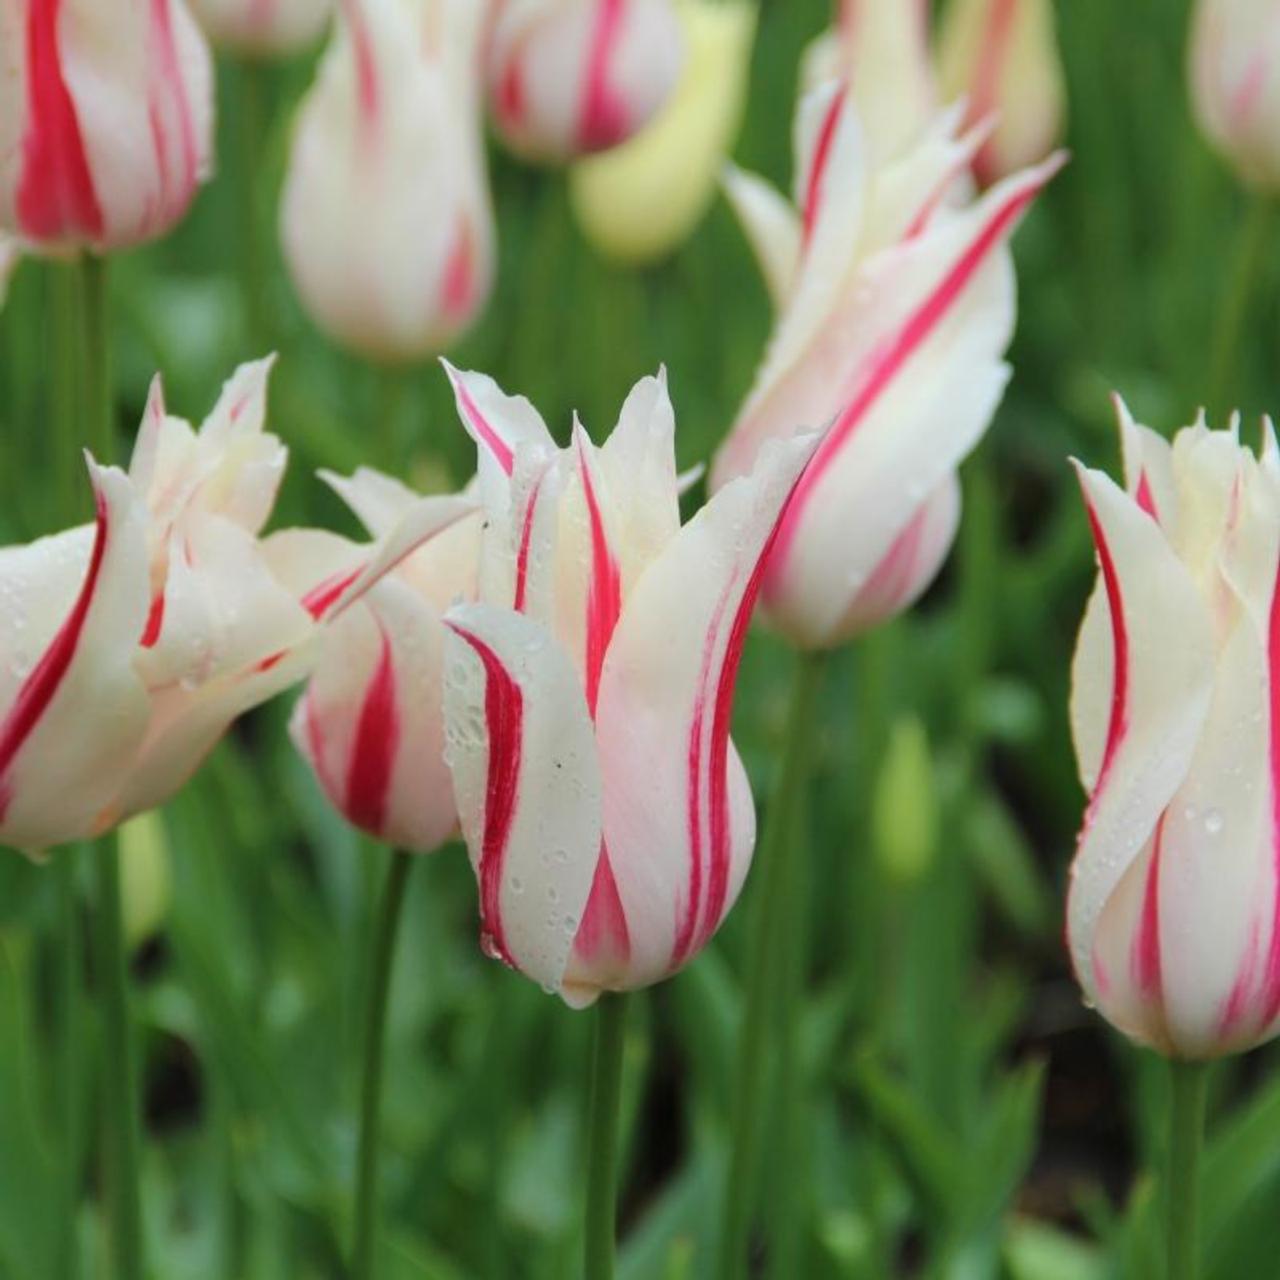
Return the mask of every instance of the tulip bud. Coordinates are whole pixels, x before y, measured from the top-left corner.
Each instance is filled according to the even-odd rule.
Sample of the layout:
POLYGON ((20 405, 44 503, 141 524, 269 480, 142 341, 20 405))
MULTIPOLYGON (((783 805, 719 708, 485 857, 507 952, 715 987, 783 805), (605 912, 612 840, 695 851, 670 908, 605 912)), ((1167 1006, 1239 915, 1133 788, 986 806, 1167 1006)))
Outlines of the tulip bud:
POLYGON ((743 110, 756 12, 750 0, 681 0, 677 7, 688 54, 675 92, 653 121, 629 141, 604 154, 578 162, 569 174, 572 206, 587 237, 602 253, 625 262, 645 263, 664 256, 686 239, 711 203, 725 155, 737 131, 743 110))
POLYGON ((481 136, 476 58, 480 14, 474 0, 350 0, 297 120, 282 197, 280 228, 285 259, 304 305, 320 327, 345 346, 380 361, 413 360, 446 347, 470 325, 488 297, 493 275, 494 236, 481 136))
MULTIPOLYGON (((468 499, 421 499, 391 478, 363 469, 347 479, 326 475, 326 479, 362 520, 374 538, 386 537, 416 507, 432 510, 440 517, 429 540, 398 564, 355 605, 324 624, 311 677, 291 719, 290 734, 335 808, 351 823, 393 847, 422 852, 434 850, 457 829, 456 809, 445 760, 442 706, 444 627, 441 616, 454 602, 475 599, 480 517, 457 518, 472 505, 468 499)), ((366 554, 362 548, 334 535, 309 531, 292 536, 295 553, 305 539, 307 575, 299 583, 304 594, 323 583, 339 581, 366 554)))
POLYGON ((452 372, 461 417, 479 446, 484 525, 478 602, 446 614, 445 737, 461 825, 479 881, 483 947, 577 1007, 592 1003, 602 991, 648 986, 679 969, 709 941, 736 899, 752 856, 755 826, 749 783, 728 734, 739 657, 760 581, 758 570, 785 503, 810 455, 812 440, 799 438, 767 450, 755 471, 727 486, 686 525, 680 526, 673 415, 663 377, 645 379, 631 392, 612 436, 598 449, 576 422, 570 446, 559 450, 529 401, 506 397, 490 379, 452 372))
POLYGON ((1080 631, 1072 672, 1072 731, 1082 784, 1089 797, 1071 871, 1066 938, 1085 997, 1125 1034, 1170 1056, 1197 1059, 1243 1051, 1274 1036, 1280 1023, 1280 845, 1275 822, 1280 733, 1276 659, 1280 622, 1280 453, 1268 421, 1260 457, 1240 445, 1237 427, 1210 431, 1201 420, 1168 441, 1134 422, 1118 402, 1125 460, 1123 489, 1101 472, 1077 467, 1100 570, 1080 631))
POLYGON ((980 440, 1000 400, 1009 371, 1001 358, 1014 329, 1014 280, 1007 240, 1039 191, 1061 164, 1060 156, 1005 180, 976 202, 964 203, 967 169, 984 136, 979 130, 957 137, 957 112, 945 113, 898 159, 873 169, 849 94, 831 83, 803 100, 798 127, 797 209, 759 180, 731 173, 727 185, 781 304, 775 331, 751 392, 712 467, 713 490, 748 471, 765 440, 788 437, 807 426, 828 428, 783 520, 764 576, 763 601, 767 617, 800 648, 831 648, 908 607, 929 585, 950 548, 959 517, 958 465, 980 440))
POLYGON ((182 0, 15 0, 0 7, 0 190, 0 227, 37 246, 58 249, 112 250, 151 240, 167 232, 185 213, 198 185, 210 172, 213 110, 211 57, 203 37, 182 0))
POLYGON ((940 50, 940 77, 948 98, 967 97, 971 123, 993 118, 995 127, 974 158, 974 172, 984 186, 1049 156, 1062 130, 1066 96, 1064 78, 1056 38, 1052 0, 953 0, 943 27, 940 50))
POLYGON ((286 55, 303 50, 320 37, 333 14, 333 0, 190 0, 197 19, 212 41, 244 55, 268 57, 286 55))
POLYGON ((1276 73, 1280 60, 1280 28, 1273 5, 1260 0, 1199 0, 1194 12, 1190 49, 1190 77, 1192 104, 1199 127, 1247 184, 1270 191, 1280 190, 1280 77, 1276 73))
POLYGON ((928 0, 841 0, 837 26, 814 41, 807 49, 801 66, 801 89, 806 95, 832 79, 847 82, 867 138, 868 150, 875 164, 893 158, 917 140, 936 110, 937 96, 928 44, 928 0))
POLYGON ((680 26, 670 0, 500 0, 486 48, 486 70, 491 111, 497 129, 511 150, 528 159, 556 163, 619 145, 645 126, 666 102, 678 82, 683 54, 680 26))

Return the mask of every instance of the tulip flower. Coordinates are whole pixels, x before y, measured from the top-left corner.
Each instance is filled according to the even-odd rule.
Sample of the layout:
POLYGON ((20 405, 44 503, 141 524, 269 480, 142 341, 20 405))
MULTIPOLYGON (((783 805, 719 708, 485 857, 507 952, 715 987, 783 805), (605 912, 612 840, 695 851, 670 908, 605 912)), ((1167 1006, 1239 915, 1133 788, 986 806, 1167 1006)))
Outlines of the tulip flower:
POLYGON ((1280 1017, 1280 851, 1276 843, 1277 746, 1280 706, 1274 681, 1280 617, 1280 452, 1268 421, 1260 457, 1240 445, 1237 428, 1209 430, 1202 419, 1168 441, 1134 422, 1117 401, 1124 451, 1124 489, 1100 472, 1078 468, 1100 572, 1082 624, 1073 667, 1072 727, 1081 778, 1089 800, 1071 874, 1067 919, 1070 954, 1087 999, 1124 1033, 1175 1058, 1202 1059, 1245 1050, 1274 1036, 1280 1017))
MULTIPOLYGON (((100 834, 132 815, 160 805, 182 785, 236 717, 299 679, 306 671, 316 617, 331 617, 357 600, 416 540, 432 532, 435 513, 418 511, 359 559, 343 582, 296 591, 265 555, 258 535, 272 508, 287 456, 280 441, 263 430, 269 360, 240 368, 199 432, 166 412, 158 380, 154 383, 128 473, 89 462, 96 502, 96 522, 0 553, 0 618, 8 664, 0 678, 0 842, 30 851, 100 834)), ((309 563, 296 553, 289 562, 295 577, 302 576, 309 563)))
POLYGON ((0 227, 37 246, 55 249, 118 249, 159 237, 181 218, 211 167, 212 65, 205 39, 181 0, 9 0, 0 9, 0 157, 0 227))
POLYGON ((1274 6, 1261 0, 1199 0, 1194 12, 1190 49, 1190 77, 1192 102, 1199 127, 1247 184, 1272 192, 1280 188, 1280 77, 1275 73, 1280 62, 1280 27, 1274 6))
POLYGON ((813 42, 806 51, 801 70, 801 85, 805 95, 831 80, 846 80, 864 128, 870 154, 877 163, 892 159, 918 139, 937 109, 937 91, 929 51, 929 17, 927 0, 840 0, 836 27, 813 42))
POLYGON ((497 129, 511 150, 528 159, 556 163, 617 146, 643 128, 665 104, 678 83, 683 55, 680 25, 670 0, 498 0, 484 54, 491 113, 497 129))
POLYGON ((992 117, 998 122, 975 158, 974 172, 984 186, 1049 156, 1062 130, 1066 96, 1063 70, 1056 40, 1052 0, 953 0, 943 27, 940 51, 940 79, 948 98, 967 97, 970 121, 976 123, 992 117))
POLYGON ((570 194, 574 211, 588 239, 604 254, 622 261, 641 263, 660 258, 685 241, 712 201, 723 160, 736 134, 743 110, 755 24, 755 7, 746 0, 683 0, 676 6, 688 52, 676 91, 654 120, 632 139, 604 154, 580 161, 570 172, 570 194))
POLYGON ((957 137, 957 112, 945 114, 897 161, 871 169, 852 101, 833 83, 807 97, 801 105, 796 209, 760 180, 732 173, 727 185, 780 301, 774 336, 752 389, 712 467, 713 489, 749 471, 764 441, 789 437, 803 422, 827 425, 823 441, 786 514, 763 581, 763 601, 768 618, 801 649, 828 649, 907 608, 930 583, 950 548, 959 515, 958 465, 980 440, 1001 398, 1009 372, 1001 357, 1013 333, 1015 292, 1008 238, 1040 189, 1062 163, 1061 156, 1004 180, 974 204, 957 203, 968 167, 984 136, 981 128, 957 137))
POLYGON ((461 823, 479 883, 483 947, 579 1008, 603 993, 647 986, 676 971, 707 943, 736 899, 751 857, 755 826, 749 784, 728 732, 737 667, 766 552, 785 502, 813 448, 808 437, 770 447, 751 474, 729 485, 681 528, 672 411, 663 376, 641 380, 627 400, 612 436, 598 449, 576 422, 570 446, 558 450, 529 401, 505 396, 489 378, 454 372, 460 415, 479 446, 485 529, 481 550, 480 603, 460 605, 447 614, 445 709, 447 747, 461 823))
POLYGON ((411 360, 445 348, 469 326, 487 299, 493 276, 494 236, 481 137, 477 50, 481 7, 472 0, 350 0, 297 120, 282 197, 280 231, 287 265, 307 311, 332 338, 379 361, 411 360))
POLYGON ((272 57, 291 54, 305 49, 321 36, 332 16, 334 6, 331 0, 190 0, 195 16, 213 42, 245 55, 272 57))
MULTIPOLYGON (((325 477, 363 522, 374 540, 387 537, 419 505, 440 513, 435 535, 368 591, 361 601, 324 626, 307 688, 291 719, 291 736, 335 808, 353 824, 393 847, 425 853, 438 847, 458 827, 451 782, 444 759, 443 692, 444 613, 455 601, 475 599, 480 527, 479 516, 451 524, 470 505, 470 499, 421 499, 391 478, 363 468, 350 478, 325 477)), ((273 556, 287 543, 308 553, 289 558, 308 567, 299 584, 305 592, 324 582, 338 582, 363 560, 365 549, 337 535, 299 530, 274 541, 273 556)))

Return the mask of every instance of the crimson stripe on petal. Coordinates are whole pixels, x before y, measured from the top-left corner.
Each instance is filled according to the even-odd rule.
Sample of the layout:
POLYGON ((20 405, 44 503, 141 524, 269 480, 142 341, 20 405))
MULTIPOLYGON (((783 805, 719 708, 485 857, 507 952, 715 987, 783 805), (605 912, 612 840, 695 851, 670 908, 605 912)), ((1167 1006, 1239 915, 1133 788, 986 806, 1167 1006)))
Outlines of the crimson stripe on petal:
POLYGON ((489 450, 504 472, 510 477, 514 468, 514 451, 484 416, 463 380, 456 371, 446 364, 446 368, 456 393, 460 407, 476 435, 489 450))
POLYGON ((68 238, 101 238, 104 224, 75 105, 63 75, 58 28, 63 0, 30 0, 27 12, 26 43, 27 75, 27 122, 22 144, 22 169, 16 196, 16 212, 21 230, 38 241, 68 238))
POLYGON ((1280 1013, 1280 572, 1278 572, 1270 609, 1268 642, 1270 737, 1269 748, 1272 800, 1273 892, 1271 932, 1264 974, 1262 1026, 1269 1025, 1280 1013))
POLYGON ((352 744, 346 783, 346 814, 354 824, 376 835, 381 835, 385 822, 385 813, 400 736, 400 730, 394 657, 389 637, 380 629, 381 646, 377 665, 366 690, 352 744))
POLYGON ((1132 973, 1134 984, 1144 997, 1158 1001, 1162 995, 1162 971, 1160 931, 1159 889, 1164 827, 1166 815, 1162 814, 1155 831, 1154 844, 1146 878, 1138 926, 1134 939, 1132 958, 1132 973))
POLYGON ((1128 727, 1129 645, 1122 590, 1111 549, 1093 504, 1086 499, 1087 515, 1097 552, 1107 598, 1113 638, 1113 672, 1111 705, 1102 761, 1093 792, 1093 802, 1101 795, 1116 753, 1128 727))
POLYGON ((806 186, 803 213, 802 245, 807 246, 811 238, 825 191, 825 179, 837 127, 846 101, 848 87, 845 81, 834 95, 820 126, 806 186))
POLYGON ((619 566, 609 544, 584 445, 579 438, 578 453, 585 497, 589 516, 592 554, 591 577, 588 591, 586 629, 586 690, 588 706, 594 720, 601 673, 609 643, 621 612, 621 578, 619 566))
POLYGON ((488 743, 486 794, 479 868, 482 945, 486 952, 515 967, 505 939, 501 902, 502 876, 518 795, 522 758, 524 702, 520 686, 493 649, 473 633, 450 621, 447 625, 472 648, 482 663, 485 681, 485 715, 488 743))
POLYGON ((579 147, 585 151, 596 151, 613 147, 626 138, 630 129, 628 104, 612 83, 610 64, 618 43, 626 0, 598 0, 595 20, 582 92, 579 123, 579 147))
POLYGON ((10 774, 16 757, 52 702, 76 653, 97 587, 110 534, 110 521, 105 497, 99 489, 96 493, 96 533, 89 564, 80 592, 70 612, 35 667, 22 684, 0 729, 0 820, 4 817, 12 797, 10 774))
MULTIPOLYGON (((991 0, 986 30, 977 67, 970 107, 970 120, 976 122, 989 117, 999 110, 1000 79, 1007 56, 1019 0, 991 0)), ((974 170, 979 182, 986 186, 999 177, 994 136, 986 140, 975 159, 974 170)))
POLYGON ((602 842, 590 893, 574 943, 575 954, 586 963, 599 962, 625 970, 630 959, 631 943, 627 920, 612 868, 607 847, 602 842))
POLYGON ((513 607, 516 612, 524 613, 526 603, 528 572, 532 537, 538 500, 545 475, 545 470, 534 483, 529 495, 522 522, 520 541, 517 554, 513 607))

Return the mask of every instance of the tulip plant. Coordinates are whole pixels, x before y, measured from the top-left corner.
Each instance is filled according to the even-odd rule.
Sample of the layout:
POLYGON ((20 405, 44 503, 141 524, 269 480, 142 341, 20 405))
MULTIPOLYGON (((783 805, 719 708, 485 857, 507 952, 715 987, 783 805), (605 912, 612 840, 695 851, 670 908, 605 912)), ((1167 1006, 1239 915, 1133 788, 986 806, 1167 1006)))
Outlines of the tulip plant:
POLYGON ((1192 0, 1187 13, 1017 0, 0 0, 0 409, 8 484, 0 508, 0 842, 20 855, 0 859, 0 1279, 642 1280, 923 1276, 1002 1280, 1221 1280, 1274 1273, 1280 1188, 1280 888, 1276 668, 1280 638, 1280 466, 1274 378, 1277 10, 1259 0, 1192 0), (169 406, 213 405, 198 426, 169 406))

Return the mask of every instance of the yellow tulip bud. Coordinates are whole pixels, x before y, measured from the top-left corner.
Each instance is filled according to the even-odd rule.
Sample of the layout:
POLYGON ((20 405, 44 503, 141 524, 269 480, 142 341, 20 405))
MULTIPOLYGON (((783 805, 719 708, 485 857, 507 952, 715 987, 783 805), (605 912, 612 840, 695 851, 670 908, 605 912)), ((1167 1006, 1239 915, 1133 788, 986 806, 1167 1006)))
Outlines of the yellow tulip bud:
POLYGON ((171 898, 171 879, 167 838, 163 820, 158 811, 149 810, 123 824, 118 830, 122 905, 126 941, 129 947, 136 947, 159 930, 168 912, 171 898))
POLYGON ((882 866, 891 878, 906 883, 915 882, 924 875, 935 855, 938 844, 938 815, 934 769, 926 729, 918 717, 907 715, 898 719, 893 726, 872 799, 872 824, 873 846, 882 866))
POLYGON ((653 261, 676 249, 690 234, 713 200, 724 158, 736 135, 744 106, 755 21, 755 6, 747 0, 680 0, 677 10, 687 46, 686 62, 674 95, 653 122, 627 143, 577 164, 570 173, 570 200, 585 236, 603 255, 637 265, 653 261))

